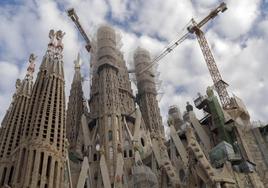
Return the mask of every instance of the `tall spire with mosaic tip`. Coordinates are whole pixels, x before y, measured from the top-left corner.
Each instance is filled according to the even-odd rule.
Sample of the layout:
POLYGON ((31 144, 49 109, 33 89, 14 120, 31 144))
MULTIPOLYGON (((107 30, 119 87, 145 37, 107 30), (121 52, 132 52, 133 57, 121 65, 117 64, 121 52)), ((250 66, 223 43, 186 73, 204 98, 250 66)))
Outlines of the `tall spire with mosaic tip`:
MULTIPOLYGON (((62 57, 63 45, 62 41, 64 34, 61 30, 58 31, 50 30, 49 35, 50 39, 46 53, 43 58, 32 93, 23 128, 23 136, 20 148, 19 159, 17 163, 14 184, 17 187, 61 187, 63 186, 66 157, 66 150, 65 146, 66 138, 65 115, 65 94, 64 87, 65 83, 64 79, 63 62, 62 57)), ((29 71, 33 70, 29 67, 29 71)))
POLYGON ((30 96, 32 91, 33 81, 33 75, 35 67, 35 61, 36 57, 32 53, 29 58, 29 63, 26 75, 23 80, 17 79, 16 84, 16 90, 13 96, 13 98, 2 125, 2 129, 0 141, 0 152, 1 150, 0 159, 0 173, 1 183, 0 181, 1 186, 6 185, 11 185, 12 178, 14 175, 14 166, 18 153, 16 149, 20 143, 21 137, 21 129, 23 125, 25 118, 26 112, 29 106, 30 96))

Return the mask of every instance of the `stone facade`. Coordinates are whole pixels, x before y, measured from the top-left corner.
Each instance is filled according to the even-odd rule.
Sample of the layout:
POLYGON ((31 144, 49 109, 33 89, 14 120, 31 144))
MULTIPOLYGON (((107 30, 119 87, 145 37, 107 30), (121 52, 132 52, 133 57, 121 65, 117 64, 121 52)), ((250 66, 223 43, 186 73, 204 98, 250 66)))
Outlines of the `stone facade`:
POLYGON ((89 102, 89 110, 81 117, 83 132, 84 143, 83 159, 76 156, 77 161, 73 160, 74 168, 70 171, 75 174, 80 168, 80 175, 72 177, 74 187, 103 187, 107 188, 116 187, 159 187, 163 188, 176 187, 264 187, 266 180, 260 172, 265 172, 265 168, 259 167, 264 160, 264 147, 260 152, 260 145, 264 140, 257 139, 252 135, 247 141, 243 135, 249 134, 241 127, 250 125, 248 114, 241 101, 237 102, 237 108, 229 112, 222 109, 217 99, 209 89, 208 97, 199 95, 199 99, 195 101, 196 107, 205 111, 207 115, 199 121, 194 114, 193 107, 188 102, 183 117, 178 108, 172 106, 169 111, 170 140, 165 140, 162 122, 158 105, 156 86, 153 68, 147 68, 151 61, 149 51, 139 48, 135 51, 134 59, 138 93, 135 98, 132 93, 128 73, 121 53, 119 49, 115 31, 107 26, 101 26, 98 31, 96 42, 91 53, 91 92, 89 102), (250 145, 248 140, 255 143, 250 145), (251 156, 258 154, 257 158, 251 156))
POLYGON ((108 26, 101 26, 97 32, 96 43, 92 44, 91 61, 91 68, 90 97, 87 102, 83 96, 82 79, 80 71, 80 56, 75 61, 75 71, 70 93, 67 111, 65 111, 64 74, 62 56, 63 45, 62 40, 64 33, 51 30, 49 35, 50 39, 47 51, 42 61, 35 83, 32 81, 35 57, 31 55, 28 71, 23 81, 17 81, 15 94, 8 110, 2 122, 0 133, 0 187, 31 188, 61 188, 65 187, 76 188, 88 187, 105 188, 132 188, 136 187, 169 188, 201 188, 205 187, 230 188, 241 187, 263 188, 268 186, 268 162, 267 127, 261 128, 252 128, 249 115, 241 100, 237 98, 232 99, 236 107, 226 110, 222 108, 212 89, 208 87, 206 96, 199 95, 194 101, 196 108, 204 111, 205 116, 199 120, 194 113, 194 107, 188 102, 186 106, 186 110, 182 115, 176 106, 170 107, 169 112, 168 124, 170 132, 169 139, 165 140, 164 129, 157 99, 157 93, 154 70, 148 67, 151 61, 149 52, 144 49, 138 48, 134 55, 135 71, 138 92, 137 97, 133 95, 128 71, 120 47, 120 41, 114 29, 108 26))
POLYGON ((263 182, 265 187, 268 187, 268 152, 267 154, 268 148, 267 141, 265 137, 267 136, 267 133, 266 132, 262 134, 260 131, 261 128, 252 128, 246 130, 243 135, 245 140, 247 143, 249 147, 249 149, 253 156, 252 156, 256 164, 256 170, 260 177, 260 178, 263 182))
POLYGON ((47 51, 42 61, 35 83, 32 88, 32 74, 34 66, 30 65, 28 69, 28 74, 21 84, 18 84, 17 92, 7 118, 6 123, 2 126, 9 131, 4 132, 4 141, 1 140, 3 152, 1 152, 2 158, 5 159, 10 155, 8 161, 13 166, 9 167, 1 163, 1 170, 2 186, 21 187, 64 187, 64 175, 66 160, 65 102, 64 77, 62 54, 63 47, 62 40, 64 33, 61 31, 54 32, 52 29, 49 34, 50 40, 47 51), (5 145, 10 147, 6 149, 5 145))
MULTIPOLYGON (((110 185, 116 185, 115 179, 118 178, 122 179, 122 174, 118 176, 117 164, 121 162, 124 167, 123 171, 127 174, 131 171, 134 160, 134 146, 130 137, 134 134, 135 112, 135 105, 127 70, 122 54, 117 47, 116 34, 114 30, 107 26, 102 26, 97 33, 97 46, 95 58, 92 61, 94 71, 92 77, 91 93, 89 103, 90 110, 89 115, 89 136, 91 140, 89 147, 89 154, 88 158, 91 163, 90 170, 94 178, 92 183, 93 187, 96 187, 104 181, 100 174, 106 174, 101 169, 107 168, 108 181, 110 185)), ((131 178, 126 175, 125 174, 125 178, 131 178)))
POLYGON ((1 142, 0 146, 1 150, 0 159, 0 173, 1 181, 0 186, 7 185, 11 186, 14 178, 15 170, 15 164, 18 158, 18 153, 17 149, 21 140, 22 133, 21 126, 23 125, 29 105, 30 97, 32 91, 33 79, 33 75, 35 63, 34 62, 35 58, 33 54, 29 57, 29 64, 28 71, 24 79, 21 81, 18 79, 16 83, 16 91, 14 95, 10 106, 2 123, 1 132, 1 142))

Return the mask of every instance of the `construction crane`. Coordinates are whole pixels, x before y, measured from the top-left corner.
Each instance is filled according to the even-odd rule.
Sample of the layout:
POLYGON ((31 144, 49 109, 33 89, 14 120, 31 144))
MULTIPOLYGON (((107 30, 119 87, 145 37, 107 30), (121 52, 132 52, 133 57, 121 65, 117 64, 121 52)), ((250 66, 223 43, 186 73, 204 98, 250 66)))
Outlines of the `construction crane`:
POLYGON ((220 12, 224 12, 227 8, 225 3, 221 3, 217 8, 210 12, 211 13, 197 24, 194 19, 192 19, 192 23, 193 25, 188 27, 188 31, 191 33, 195 33, 195 36, 196 34, 201 49, 207 65, 209 71, 213 81, 216 90, 218 94, 223 107, 223 108, 227 109, 231 107, 231 100, 228 93, 226 87, 229 85, 224 82, 218 69, 214 58, 212 53, 210 49, 204 33, 201 29, 202 26, 212 19, 214 19, 220 12))
POLYGON ((204 57, 211 76, 214 84, 214 86, 220 98, 221 103, 224 109, 232 108, 231 107, 231 100, 228 93, 226 88, 228 85, 223 81, 220 73, 218 69, 214 58, 204 34, 204 33, 201 29, 202 25, 203 26, 209 21, 215 18, 220 12, 224 12, 227 8, 226 4, 223 2, 215 9, 210 12, 210 14, 203 19, 198 23, 197 24, 193 18, 191 21, 191 26, 187 27, 188 32, 164 49, 164 51, 154 58, 150 64, 146 67, 140 71, 135 74, 141 74, 150 68, 164 57, 180 44, 190 36, 190 34, 195 34, 197 38, 204 57))
POLYGON ((76 13, 74 9, 75 8, 72 8, 67 10, 68 15, 72 20, 74 22, 80 33, 86 42, 86 46, 85 47, 88 52, 90 52, 91 47, 91 43, 87 35, 81 25, 79 21, 79 18, 76 13))

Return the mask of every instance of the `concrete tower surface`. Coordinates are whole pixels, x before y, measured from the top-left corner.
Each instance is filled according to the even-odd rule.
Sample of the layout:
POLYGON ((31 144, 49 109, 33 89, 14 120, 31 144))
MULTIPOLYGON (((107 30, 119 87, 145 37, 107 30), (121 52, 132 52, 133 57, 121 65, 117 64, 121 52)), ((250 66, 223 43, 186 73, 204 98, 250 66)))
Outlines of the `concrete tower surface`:
POLYGON ((16 83, 16 91, 13 97, 12 101, 2 125, 3 129, 2 135, 0 139, 1 139, 0 150, 1 154, 0 155, 0 186, 7 185, 11 186, 12 179, 14 178, 14 165, 17 159, 18 153, 15 149, 19 144, 21 137, 21 128, 25 119, 25 113, 28 108, 33 82, 33 75, 35 64, 35 56, 31 53, 29 60, 29 64, 25 78, 21 81, 18 79, 16 83))
POLYGON ((50 42, 49 42, 47 51, 43 58, 37 78, 33 88, 30 101, 22 131, 22 140, 19 147, 19 157, 15 168, 14 187, 32 187, 30 188, 41 187, 57 188, 63 186, 66 151, 65 144, 66 140, 65 125, 65 102, 64 77, 62 55, 63 46, 62 41, 64 34, 61 30, 56 32, 52 29, 49 34, 50 42))

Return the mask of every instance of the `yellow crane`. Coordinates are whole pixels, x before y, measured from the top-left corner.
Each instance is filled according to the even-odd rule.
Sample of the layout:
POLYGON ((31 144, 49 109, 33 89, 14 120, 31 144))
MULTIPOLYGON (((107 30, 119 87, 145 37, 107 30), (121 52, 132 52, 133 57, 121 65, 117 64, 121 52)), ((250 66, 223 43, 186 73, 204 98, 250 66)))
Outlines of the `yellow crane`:
MULTIPOLYGON (((227 109, 231 107, 231 101, 228 93, 226 88, 228 84, 224 82, 218 69, 214 58, 204 34, 204 33, 201 29, 202 25, 203 26, 209 21, 215 18, 220 12, 224 12, 228 8, 224 2, 217 7, 213 10, 203 19, 197 24, 193 18, 191 21, 192 25, 187 28, 188 32, 181 37, 176 40, 166 48, 157 56, 155 57, 149 65, 140 71, 135 74, 141 74, 150 68, 164 57, 185 40, 192 34, 194 33, 197 38, 204 57, 211 76, 216 90, 220 98, 221 103, 224 109, 227 109)), ((73 8, 72 8, 67 11, 69 16, 75 24, 86 43, 85 49, 90 52, 91 47, 91 43, 87 35, 79 22, 79 18, 73 8)), ((133 70, 128 73, 132 73, 136 70, 133 70)))
POLYGON ((90 52, 91 47, 91 43, 88 36, 87 35, 81 25, 79 21, 79 18, 76 13, 74 9, 72 8, 67 10, 68 15, 72 20, 75 24, 80 33, 84 39, 86 43, 86 46, 85 47, 88 52, 90 52))
POLYGON ((223 12, 228 9, 226 5, 223 1, 218 7, 213 10, 203 19, 198 23, 197 24, 193 18, 191 21, 192 25, 187 28, 188 32, 181 37, 176 40, 163 50, 164 51, 157 56, 156 56, 149 65, 140 71, 135 74, 141 74, 143 73, 150 68, 164 57, 180 44, 185 40, 192 34, 195 34, 197 38, 204 57, 211 76, 216 90, 220 98, 221 103, 224 109, 227 109, 231 107, 231 101, 228 93, 226 88, 228 84, 224 82, 218 69, 214 58, 212 53, 210 49, 204 33, 201 29, 202 25, 203 26, 209 21, 215 18, 221 12, 223 12))
POLYGON ((217 8, 210 12, 211 13, 197 24, 193 18, 192 21, 192 26, 188 27, 188 31, 191 33, 195 33, 195 34, 197 38, 204 57, 209 71, 213 81, 216 90, 220 98, 222 105, 224 109, 230 108, 231 102, 229 95, 226 88, 228 84, 224 82, 218 69, 214 58, 212 53, 210 49, 204 33, 201 29, 202 26, 206 24, 209 20, 213 19, 217 16, 219 12, 223 12, 228 9, 227 8, 225 3, 221 3, 217 8))

